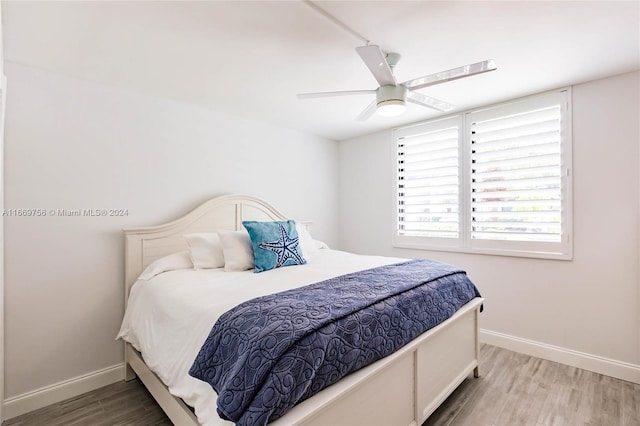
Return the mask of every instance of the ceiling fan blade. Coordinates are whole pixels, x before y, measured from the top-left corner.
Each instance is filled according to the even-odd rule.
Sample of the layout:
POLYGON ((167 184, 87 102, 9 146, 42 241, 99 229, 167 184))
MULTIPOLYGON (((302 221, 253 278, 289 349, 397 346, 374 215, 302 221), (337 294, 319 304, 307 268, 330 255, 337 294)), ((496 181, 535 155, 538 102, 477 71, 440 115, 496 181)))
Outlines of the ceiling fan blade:
POLYGON ((375 100, 374 100, 356 117, 356 121, 365 121, 369 119, 376 111, 376 109, 377 105, 375 100))
POLYGON ((434 109, 440 111, 445 112, 453 110, 455 106, 446 102, 437 99, 432 97, 426 96, 422 94, 417 92, 413 92, 409 91, 407 94, 407 101, 423 106, 434 109))
POLYGON ((355 48, 357 52, 371 72, 379 84, 380 86, 389 85, 397 85, 396 80, 386 59, 386 55, 382 51, 379 46, 375 45, 367 45, 355 48))
POLYGON ((317 98, 325 97, 344 96, 351 95, 374 94, 376 93, 376 90, 356 90, 352 91, 347 91, 325 92, 309 93, 299 94, 295 95, 300 99, 317 98))
POLYGON ((408 89, 415 90, 434 85, 487 72, 498 69, 494 60, 487 60, 481 62, 475 63, 445 71, 440 72, 423 77, 406 81, 407 82, 401 83, 408 89))

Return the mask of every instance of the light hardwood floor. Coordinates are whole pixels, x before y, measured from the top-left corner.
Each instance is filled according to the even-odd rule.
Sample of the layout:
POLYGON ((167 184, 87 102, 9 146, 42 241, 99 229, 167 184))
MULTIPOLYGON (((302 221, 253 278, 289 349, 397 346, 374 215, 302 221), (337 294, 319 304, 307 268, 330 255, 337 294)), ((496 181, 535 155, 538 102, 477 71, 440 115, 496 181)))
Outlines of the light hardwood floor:
MULTIPOLYGON (((640 426, 640 385, 627 382, 590 372, 487 345, 481 345, 480 378, 468 377, 442 406, 425 422, 423 426, 540 426, 544 425, 589 426, 640 426)), ((139 381, 120 382, 4 422, 2 426, 23 426, 27 425, 58 426, 85 425, 89 426, 136 425, 171 425, 169 421, 139 381)))
POLYGON ((640 385, 616 379, 599 374, 487 345, 481 345, 480 379, 468 378, 422 426, 494 426, 549 426, 553 425, 580 426, 640 426, 640 385))

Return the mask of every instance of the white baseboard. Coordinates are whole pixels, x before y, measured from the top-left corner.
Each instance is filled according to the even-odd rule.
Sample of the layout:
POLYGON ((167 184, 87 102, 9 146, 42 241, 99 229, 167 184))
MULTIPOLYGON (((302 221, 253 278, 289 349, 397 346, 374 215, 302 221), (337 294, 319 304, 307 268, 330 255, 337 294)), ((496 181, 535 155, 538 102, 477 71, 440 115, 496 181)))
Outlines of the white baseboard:
POLYGON ((124 363, 113 366, 90 373, 33 391, 6 399, 3 404, 3 415, 5 420, 21 415, 99 388, 120 381, 124 379, 124 363))
POLYGON ((612 377, 635 383, 640 384, 640 365, 636 365, 564 348, 539 342, 487 330, 481 329, 479 338, 481 342, 544 359, 568 365, 612 377))

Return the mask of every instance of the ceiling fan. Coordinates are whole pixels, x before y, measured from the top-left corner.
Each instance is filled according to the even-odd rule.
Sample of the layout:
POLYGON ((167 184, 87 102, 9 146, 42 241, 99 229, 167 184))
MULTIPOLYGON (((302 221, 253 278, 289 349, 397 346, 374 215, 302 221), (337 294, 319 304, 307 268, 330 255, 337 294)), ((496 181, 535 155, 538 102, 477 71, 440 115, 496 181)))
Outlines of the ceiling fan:
POLYGON ((398 53, 384 53, 379 46, 369 44, 355 48, 357 52, 372 73, 379 85, 378 89, 297 94, 299 99, 349 95, 376 94, 376 100, 370 103, 358 116, 356 120, 363 121, 369 119, 375 112, 383 116, 396 116, 402 114, 406 109, 406 101, 444 112, 452 110, 454 106, 448 103, 426 95, 416 92, 416 90, 442 83, 491 71, 498 69, 494 60, 487 60, 448 70, 406 81, 398 84, 392 71, 402 57, 398 53))

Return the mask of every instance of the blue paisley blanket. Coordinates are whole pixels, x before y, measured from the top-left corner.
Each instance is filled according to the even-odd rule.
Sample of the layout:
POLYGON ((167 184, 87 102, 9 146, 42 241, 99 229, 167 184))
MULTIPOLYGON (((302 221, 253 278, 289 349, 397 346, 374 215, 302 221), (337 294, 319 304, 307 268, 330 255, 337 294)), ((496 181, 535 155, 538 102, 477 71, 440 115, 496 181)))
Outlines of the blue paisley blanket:
POLYGON ((479 293, 464 271, 450 265, 423 259, 417 259, 406 262, 379 267, 345 275, 307 286, 250 300, 239 305, 222 315, 214 326, 190 369, 189 374, 210 384, 218 394, 217 407, 221 417, 241 425, 264 425, 284 415, 287 410, 351 373, 392 353, 419 335, 447 319, 479 293))

